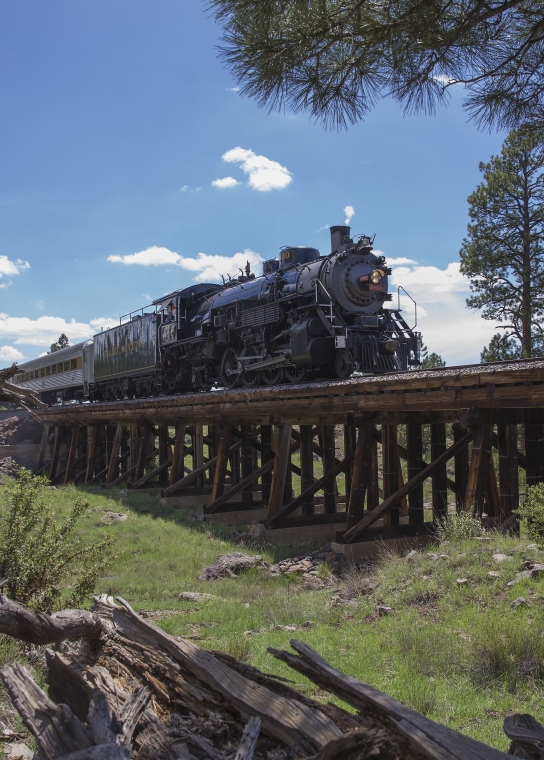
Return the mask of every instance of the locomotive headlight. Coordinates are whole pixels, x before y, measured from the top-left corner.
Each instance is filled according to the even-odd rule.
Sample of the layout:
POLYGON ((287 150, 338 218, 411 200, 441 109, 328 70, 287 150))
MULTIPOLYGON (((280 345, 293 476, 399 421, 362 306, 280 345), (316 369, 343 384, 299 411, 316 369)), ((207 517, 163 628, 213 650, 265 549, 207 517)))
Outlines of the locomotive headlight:
POLYGON ((371 282, 375 284, 376 284, 380 283, 385 274, 383 270, 379 269, 372 271, 371 278, 371 282))

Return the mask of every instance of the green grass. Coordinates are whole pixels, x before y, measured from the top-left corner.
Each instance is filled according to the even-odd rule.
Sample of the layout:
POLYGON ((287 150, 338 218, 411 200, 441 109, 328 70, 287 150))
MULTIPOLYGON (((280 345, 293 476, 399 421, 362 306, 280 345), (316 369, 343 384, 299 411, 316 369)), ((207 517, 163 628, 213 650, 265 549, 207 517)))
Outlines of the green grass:
MULTIPOLYGON (((269 578, 257 569, 235 579, 213 582, 197 581, 199 571, 223 553, 241 549, 229 540, 234 529, 190 520, 191 509, 177 510, 161 504, 155 496, 66 486, 49 492, 59 513, 66 514, 77 494, 84 492, 92 507, 78 529, 89 542, 110 533, 116 538, 116 557, 100 580, 97 590, 125 598, 135 609, 168 610, 156 622, 173 635, 196 637, 202 647, 225 651, 260 668, 292 679, 300 690, 321 700, 331 698, 267 653, 267 647, 289 648, 289 638, 296 637, 310 644, 335 667, 378 688, 440 722, 504 750, 509 744, 501 729, 505 714, 527 711, 544 723, 544 580, 527 580, 508 586, 525 559, 544 561, 544 549, 527 549, 530 541, 494 535, 490 541, 467 540, 430 549, 443 557, 434 560, 425 550, 409 560, 389 555, 371 572, 378 588, 345 604, 331 604, 331 598, 340 586, 307 592, 298 579, 291 577, 269 578), (220 598, 201 603, 179 601, 180 591, 204 591, 220 598), (99 520, 106 509, 129 514, 126 521, 106 526, 99 520), (393 608, 391 615, 377 617, 376 606, 382 604, 393 608), (523 595, 531 605, 511 608, 512 600, 523 595), (508 556, 500 565, 491 558, 497 548, 508 556), (312 623, 293 633, 275 627, 312 623), (458 585, 457 578, 467 578, 469 583, 458 585), (500 573, 498 579, 489 575, 490 569, 500 573)), ((293 554, 292 548, 257 545, 243 550, 261 554, 268 562, 293 554)), ((23 655, 17 646, 5 639, 0 642, 0 661, 23 655)), ((364 592, 364 585, 353 571, 346 585, 364 592)))

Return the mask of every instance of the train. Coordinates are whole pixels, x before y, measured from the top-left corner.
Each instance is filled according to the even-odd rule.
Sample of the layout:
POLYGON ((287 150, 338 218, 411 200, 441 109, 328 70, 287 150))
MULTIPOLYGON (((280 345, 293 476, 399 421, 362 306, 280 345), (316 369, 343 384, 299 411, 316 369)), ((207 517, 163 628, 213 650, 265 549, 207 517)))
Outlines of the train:
POLYGON ((261 276, 251 273, 249 263, 238 276, 222 283, 202 283, 179 289, 120 319, 119 325, 100 332, 90 340, 51 353, 20 365, 12 382, 34 391, 44 403, 89 402, 138 398, 224 388, 251 387, 350 377, 353 373, 378 374, 404 370, 420 365, 421 335, 403 319, 398 298, 396 306, 385 306, 394 299, 388 288, 391 271, 384 256, 373 253, 373 238, 367 235, 352 236, 348 225, 330 227, 331 253, 322 256, 315 247, 283 246, 278 257, 264 262, 261 276))

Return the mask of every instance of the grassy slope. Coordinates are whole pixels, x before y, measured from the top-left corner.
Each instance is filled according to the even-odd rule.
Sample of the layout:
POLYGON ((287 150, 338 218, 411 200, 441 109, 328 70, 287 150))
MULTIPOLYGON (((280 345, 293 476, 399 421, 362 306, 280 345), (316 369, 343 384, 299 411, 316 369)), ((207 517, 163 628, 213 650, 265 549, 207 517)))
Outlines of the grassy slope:
MULTIPOLYGON (((333 589, 305 592, 294 577, 268 579, 258 570, 234 579, 212 583, 195 580, 199 570, 225 552, 241 549, 228 540, 229 530, 189 520, 188 512, 161 506, 154 497, 93 490, 86 493, 92 508, 80 527, 89 542, 107 532, 117 537, 117 557, 99 582, 99 590, 126 598, 135 609, 174 610, 158 623, 173 635, 201 635, 200 645, 249 659, 257 667, 293 678, 298 689, 320 696, 315 687, 267 654, 266 647, 287 648, 293 635, 309 643, 336 667, 377 687, 439 721, 503 749, 508 745, 501 726, 504 715, 512 711, 529 712, 544 722, 544 646, 544 580, 524 581, 508 587, 524 559, 540 560, 544 551, 527 548, 529 541, 494 536, 489 542, 467 541, 457 546, 447 544, 434 551, 445 556, 435 560, 423 553, 410 560, 389 556, 374 573, 379 585, 373 594, 357 598, 353 603, 336 606, 329 604, 333 589), (183 590, 204 591, 220 596, 219 600, 196 604, 176 599, 183 590), (99 521, 104 509, 128 512, 127 521, 107 526, 99 521), (314 625, 294 633, 273 628, 312 621, 314 625), (395 612, 382 618, 374 614, 378 604, 389 605, 395 612), (530 600, 530 606, 513 609, 510 602, 521 595, 530 600), (496 548, 509 556, 499 565, 490 558, 496 548), (458 585, 457 578, 468 578, 467 585, 458 585), (489 570, 499 571, 499 578, 490 577, 489 570)), ((49 491, 59 512, 66 512, 76 495, 76 488, 67 487, 49 491)), ((253 547, 269 561, 293 554, 288 548, 253 547)), ((13 657, 13 647, 5 645, 7 656, 13 657)))

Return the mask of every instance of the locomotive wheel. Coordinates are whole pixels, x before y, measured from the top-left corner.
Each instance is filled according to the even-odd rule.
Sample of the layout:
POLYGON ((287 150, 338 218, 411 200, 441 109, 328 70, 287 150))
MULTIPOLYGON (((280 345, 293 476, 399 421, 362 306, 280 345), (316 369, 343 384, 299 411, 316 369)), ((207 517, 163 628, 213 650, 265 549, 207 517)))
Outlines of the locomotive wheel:
POLYGON ((267 385, 275 385, 281 383, 282 378, 283 374, 283 368, 275 368, 271 368, 262 370, 261 375, 262 382, 267 385))
MULTIPOLYGON (((241 386, 242 385, 246 387, 251 387, 258 384, 260 380, 260 372, 258 371, 251 372, 247 369, 240 377, 241 386)), ((250 346, 243 350, 242 356, 246 357, 251 356, 255 357, 254 362, 244 362, 246 368, 250 367, 252 363, 260 362, 261 358, 258 349, 254 346, 250 346)))
POLYGON ((228 388, 234 388, 238 386, 239 382, 237 355, 236 351, 232 348, 227 348, 223 355, 221 366, 220 380, 221 384, 228 388))
POLYGON ((351 361, 350 362, 351 356, 347 351, 343 351, 338 353, 335 359, 334 363, 334 367, 335 373, 337 377, 342 379, 350 377, 353 371, 353 365, 351 361))
POLYGON ((307 377, 307 370, 304 368, 297 367, 293 365, 285 369, 285 377, 288 382, 292 384, 303 382, 307 377))

